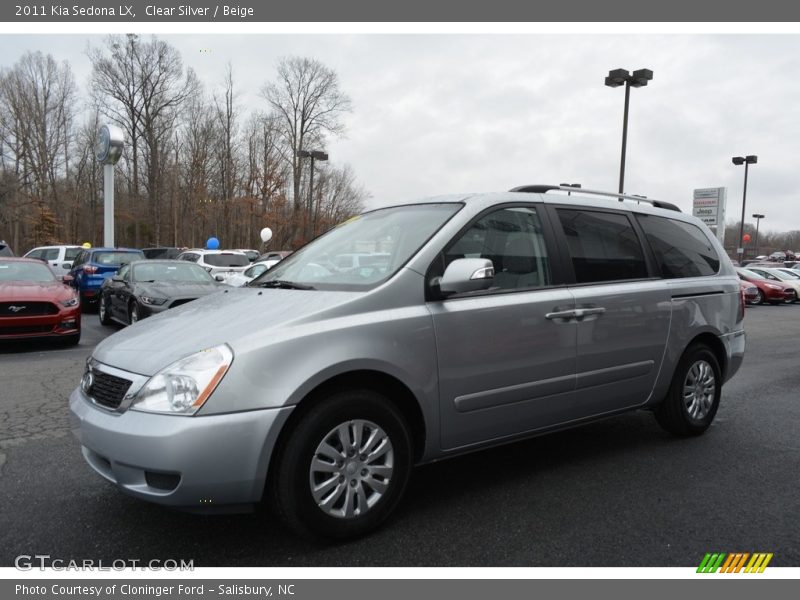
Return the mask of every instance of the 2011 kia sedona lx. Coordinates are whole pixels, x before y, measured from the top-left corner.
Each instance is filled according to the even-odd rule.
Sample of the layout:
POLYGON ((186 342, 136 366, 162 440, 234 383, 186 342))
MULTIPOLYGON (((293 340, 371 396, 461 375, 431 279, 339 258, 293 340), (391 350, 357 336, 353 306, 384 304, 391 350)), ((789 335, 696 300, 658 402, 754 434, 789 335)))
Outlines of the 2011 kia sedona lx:
POLYGON ((330 538, 359 535, 379 525, 399 503, 413 465, 646 407, 664 428, 681 437, 702 434, 715 418, 723 384, 738 371, 744 355, 743 306, 738 277, 719 243, 701 222, 667 203, 581 190, 568 197, 556 186, 528 186, 505 193, 452 196, 371 211, 343 223, 291 255, 243 288, 233 288, 166 312, 114 334, 98 345, 69 404, 86 462, 127 494, 162 504, 194 510, 235 510, 268 498, 290 527, 330 538), (370 255, 370 261, 336 260, 343 256, 370 255))

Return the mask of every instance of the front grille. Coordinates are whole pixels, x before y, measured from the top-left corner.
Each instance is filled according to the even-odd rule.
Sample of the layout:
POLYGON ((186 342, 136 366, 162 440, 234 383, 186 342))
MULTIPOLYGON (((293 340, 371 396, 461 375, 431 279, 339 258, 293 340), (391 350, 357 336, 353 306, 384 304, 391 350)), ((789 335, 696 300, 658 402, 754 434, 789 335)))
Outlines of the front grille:
POLYGON ((45 334, 53 332, 53 324, 50 325, 13 326, 0 326, 0 336, 7 335, 45 334))
POLYGON ((174 302, 170 305, 170 309, 192 301, 196 299, 194 298, 188 298, 184 299, 180 299, 173 301, 174 302))
POLYGON ((112 409, 115 409, 119 407, 124 397, 132 382, 126 379, 114 376, 96 369, 92 371, 92 382, 87 394, 99 404, 112 409))
POLYGON ((0 305, 0 317, 18 317, 37 316, 58 314, 58 309, 56 305, 50 302, 2 302, 0 305))

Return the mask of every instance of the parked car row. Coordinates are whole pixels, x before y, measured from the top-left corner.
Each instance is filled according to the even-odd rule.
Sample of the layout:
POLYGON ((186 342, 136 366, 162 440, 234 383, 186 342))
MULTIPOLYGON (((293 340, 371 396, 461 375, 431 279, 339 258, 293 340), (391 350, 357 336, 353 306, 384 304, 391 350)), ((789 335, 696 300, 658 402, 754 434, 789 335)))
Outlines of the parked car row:
POLYGON ((757 305, 767 303, 776 304, 797 302, 800 297, 800 270, 790 269, 784 267, 764 266, 760 263, 736 269, 738 275, 741 280, 756 288, 755 296, 751 295, 744 297, 749 304, 757 305))

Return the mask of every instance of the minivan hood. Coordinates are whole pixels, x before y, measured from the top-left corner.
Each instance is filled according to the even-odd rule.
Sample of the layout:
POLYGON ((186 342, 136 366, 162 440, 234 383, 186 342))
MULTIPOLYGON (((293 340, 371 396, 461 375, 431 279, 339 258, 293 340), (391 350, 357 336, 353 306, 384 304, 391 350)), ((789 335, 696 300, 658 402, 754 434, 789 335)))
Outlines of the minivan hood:
POLYGON ((138 374, 151 376, 178 359, 207 348, 226 343, 236 352, 238 341, 256 334, 262 335, 312 319, 323 318, 322 314, 363 295, 356 292, 245 288, 229 288, 221 292, 207 296, 143 320, 108 337, 96 347, 93 357, 102 363, 138 374))

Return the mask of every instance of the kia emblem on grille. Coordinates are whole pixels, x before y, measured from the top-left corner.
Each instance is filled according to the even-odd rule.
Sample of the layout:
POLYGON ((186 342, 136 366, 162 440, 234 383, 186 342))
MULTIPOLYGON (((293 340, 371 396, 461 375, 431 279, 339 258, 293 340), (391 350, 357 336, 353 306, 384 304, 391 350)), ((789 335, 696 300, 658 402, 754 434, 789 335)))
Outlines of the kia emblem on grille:
POLYGON ((20 306, 12 305, 7 308, 12 312, 15 313, 22 311, 27 307, 25 306, 20 306))

